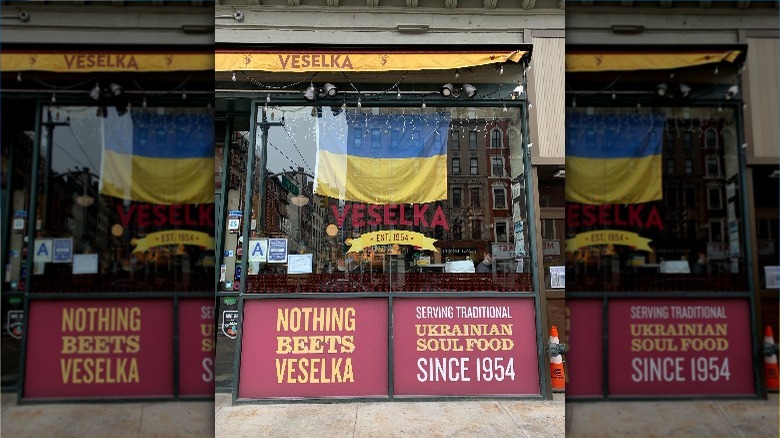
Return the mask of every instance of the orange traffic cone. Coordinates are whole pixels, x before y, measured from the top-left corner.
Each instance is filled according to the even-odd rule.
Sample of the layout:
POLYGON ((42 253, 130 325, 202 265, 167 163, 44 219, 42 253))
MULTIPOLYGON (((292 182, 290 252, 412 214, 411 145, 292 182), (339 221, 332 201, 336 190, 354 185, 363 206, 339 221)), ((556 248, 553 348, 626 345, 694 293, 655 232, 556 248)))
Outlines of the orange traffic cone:
MULTIPOLYGON (((559 352, 557 355, 550 357, 550 369, 551 373, 552 389, 557 390, 555 389, 563 390, 565 387, 565 377, 562 356, 559 352)), ((549 343, 552 344, 559 344, 557 326, 552 326, 549 343)))
MULTIPOLYGON (((776 354, 772 354, 771 356, 765 355, 765 368, 766 386, 768 390, 778 390, 779 384, 780 383, 778 375, 778 359, 776 354)), ((773 332, 771 326, 766 326, 764 342, 766 344, 774 344, 773 332)))

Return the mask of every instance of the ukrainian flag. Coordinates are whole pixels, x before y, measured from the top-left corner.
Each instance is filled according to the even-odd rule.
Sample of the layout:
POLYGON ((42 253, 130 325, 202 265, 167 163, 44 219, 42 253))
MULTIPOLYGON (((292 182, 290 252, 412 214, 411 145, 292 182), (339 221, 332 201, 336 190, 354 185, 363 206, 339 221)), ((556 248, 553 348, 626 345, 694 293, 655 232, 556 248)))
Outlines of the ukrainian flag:
POLYGON ((442 112, 416 115, 356 113, 323 107, 318 115, 317 132, 317 145, 318 149, 314 190, 317 194, 338 199, 375 204, 408 203, 426 203, 447 198, 447 142, 450 120, 450 113, 442 112))
POLYGON ((662 199, 662 142, 665 118, 660 114, 588 115, 571 111, 566 117, 566 186, 565 195, 568 202, 599 205, 606 204, 638 204, 662 199))
POLYGON ((213 186, 214 164, 214 123, 212 114, 173 112, 158 113, 157 111, 134 110, 120 117, 112 107, 103 123, 103 146, 100 193, 127 200, 157 204, 197 204, 214 202, 213 186))

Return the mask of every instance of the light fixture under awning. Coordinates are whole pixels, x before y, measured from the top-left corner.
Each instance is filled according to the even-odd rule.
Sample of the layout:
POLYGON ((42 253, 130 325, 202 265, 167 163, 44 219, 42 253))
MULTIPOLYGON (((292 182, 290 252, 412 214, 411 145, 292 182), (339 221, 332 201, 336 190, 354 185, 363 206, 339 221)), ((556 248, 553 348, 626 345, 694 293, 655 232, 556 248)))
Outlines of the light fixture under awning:
POLYGON ((0 71, 38 71, 84 73, 93 72, 160 72, 212 70, 214 66, 214 59, 212 53, 149 53, 98 51, 60 52, 44 52, 40 51, 30 52, 9 52, 0 53, 0 71))
POLYGON ((440 70, 463 68, 510 61, 518 63, 527 52, 519 50, 500 52, 405 52, 383 51, 311 51, 216 51, 215 56, 215 71, 234 71, 238 70, 276 72, 319 72, 323 71, 342 72, 370 72, 393 71, 440 70))
POLYGON ((651 52, 638 52, 608 53, 604 52, 594 53, 567 53, 565 57, 565 71, 570 72, 594 72, 617 71, 664 70, 703 65, 714 63, 727 62, 733 63, 742 52, 738 50, 724 50, 718 51, 651 52))

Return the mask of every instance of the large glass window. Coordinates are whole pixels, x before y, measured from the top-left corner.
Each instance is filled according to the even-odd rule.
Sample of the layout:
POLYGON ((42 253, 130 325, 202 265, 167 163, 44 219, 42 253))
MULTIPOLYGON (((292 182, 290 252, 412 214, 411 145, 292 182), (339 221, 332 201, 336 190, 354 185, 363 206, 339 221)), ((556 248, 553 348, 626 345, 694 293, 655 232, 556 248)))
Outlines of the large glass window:
MULTIPOLYGON (((567 202, 567 247, 577 249, 567 251, 567 265, 574 281, 568 282, 572 290, 611 290, 622 291, 671 290, 725 290, 742 291, 747 287, 745 263, 745 241, 741 222, 737 154, 736 118, 733 110, 701 107, 680 109, 638 109, 629 115, 609 109, 569 110, 578 123, 567 130, 567 138, 582 138, 591 152, 599 148, 630 150, 633 144, 637 147, 654 145, 654 166, 645 166, 638 161, 620 175, 619 184, 610 184, 607 176, 602 187, 592 186, 600 199, 594 201, 571 199, 567 202), (664 142, 676 141, 678 126, 690 127, 682 133, 682 148, 664 147, 664 142), (681 112, 687 115, 684 120, 674 118, 681 112), (682 173, 675 168, 676 162, 682 162, 682 173), (592 238, 598 238, 602 244, 590 244, 592 238)), ((578 182, 567 177, 567 191, 578 182)))
POLYGON ((44 123, 53 126, 51 139, 45 139, 41 146, 41 165, 43 172, 37 228, 40 254, 51 252, 50 257, 40 257, 35 266, 33 292, 58 291, 131 292, 138 291, 210 291, 209 283, 213 282, 215 261, 212 243, 214 234, 214 117, 205 109, 165 107, 122 109, 86 106, 44 107, 44 123), (62 252, 62 260, 54 256, 62 252))
MULTIPOLYGON (((513 174, 509 159, 496 155, 493 168, 479 166, 480 156, 488 158, 489 143, 476 141, 480 127, 497 124, 517 130, 515 138, 520 138, 519 111, 494 108, 338 107, 271 107, 276 121, 284 117, 285 127, 269 127, 265 193, 258 193, 260 168, 255 172, 253 205, 244 207, 244 184, 231 187, 229 210, 240 211, 251 208, 257 219, 247 238, 242 237, 243 225, 226 230, 225 251, 235 256, 225 258, 225 276, 219 288, 226 292, 236 290, 244 280, 249 293, 323 291, 330 292, 470 290, 528 290, 528 270, 518 272, 514 252, 518 240, 525 255, 526 227, 516 226, 512 218, 525 222, 525 206, 515 214, 523 196, 517 197, 517 206, 508 200, 508 185, 493 188, 496 178, 513 174), (497 253, 493 270, 502 273, 501 279, 469 279, 486 252, 490 252, 497 238, 509 249, 497 253), (466 130, 471 150, 466 157, 456 156, 460 135, 466 130), (334 157, 330 142, 343 141, 349 156, 334 157), (247 272, 241 272, 242 259, 259 251, 267 257, 247 259, 247 272), (468 170, 461 172, 461 160, 467 160, 468 170), (304 255, 303 265, 294 265, 304 255), (442 154, 427 154, 432 149, 442 154)), ((521 156, 521 145, 509 142, 506 153, 521 156)), ((249 147, 248 133, 239 133, 236 141, 249 147)), ((233 166, 240 181, 246 161, 233 166)), ((258 131, 256 149, 264 143, 258 131)))

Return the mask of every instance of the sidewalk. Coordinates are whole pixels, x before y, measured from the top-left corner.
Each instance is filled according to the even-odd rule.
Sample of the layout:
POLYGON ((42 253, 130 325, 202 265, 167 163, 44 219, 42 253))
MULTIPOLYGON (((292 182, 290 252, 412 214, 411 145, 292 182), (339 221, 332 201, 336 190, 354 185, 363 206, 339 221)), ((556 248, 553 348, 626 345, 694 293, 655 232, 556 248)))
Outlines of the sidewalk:
POLYGON ((620 437, 635 436, 648 438, 655 437, 713 437, 778 438, 778 432, 778 393, 769 394, 768 400, 705 400, 683 401, 640 401, 574 402, 570 400, 566 405, 566 438, 577 437, 620 437))
POLYGON ((214 430, 213 403, 204 401, 123 403, 115 403, 41 404, 18 406, 16 402, 16 394, 2 394, 0 432, 3 437, 23 438, 30 437, 62 438, 81 437, 188 437, 213 437, 214 430))
POLYGON ((530 438, 535 437, 564 438, 565 417, 565 396, 555 393, 553 401, 526 401, 504 400, 408 402, 401 401, 387 402, 340 402, 324 404, 304 403, 282 404, 263 404, 231 406, 231 394, 217 394, 215 408, 215 438, 265 437, 444 437, 511 437, 530 438))

